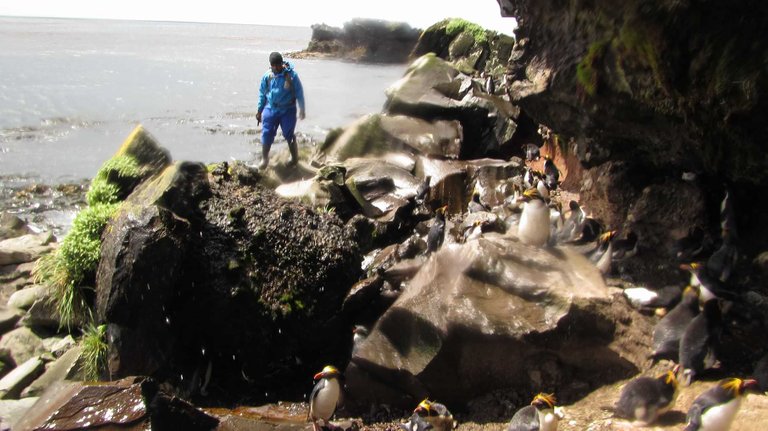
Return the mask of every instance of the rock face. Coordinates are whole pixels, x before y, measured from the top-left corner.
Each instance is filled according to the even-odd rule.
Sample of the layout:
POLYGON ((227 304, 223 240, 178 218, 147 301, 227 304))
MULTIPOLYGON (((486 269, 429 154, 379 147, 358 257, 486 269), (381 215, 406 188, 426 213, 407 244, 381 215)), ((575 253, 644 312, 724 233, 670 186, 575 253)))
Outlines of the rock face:
POLYGON ((283 200, 255 183, 257 177, 232 176, 225 163, 209 175, 201 164, 181 163, 167 168, 163 173, 138 186, 123 205, 104 235, 97 281, 97 317, 108 324, 111 376, 150 375, 171 383, 188 395, 210 396, 216 400, 261 398, 267 390, 283 390, 282 396, 296 396, 292 378, 305 383, 305 377, 348 351, 349 337, 340 327, 344 322, 337 312, 347 291, 359 277, 361 257, 350 233, 334 215, 319 214, 300 204, 283 200))
POLYGON ((752 196, 768 184, 768 161, 762 123, 768 109, 765 96, 768 82, 763 60, 768 52, 765 25, 768 9, 764 3, 742 0, 713 9, 696 3, 661 1, 628 1, 617 7, 613 2, 570 2, 515 0, 499 0, 502 15, 517 17, 518 60, 510 62, 510 70, 515 71, 511 92, 516 103, 537 121, 562 134, 576 138, 578 156, 589 168, 607 161, 625 161, 646 174, 645 186, 655 177, 670 175, 679 178, 685 170, 698 174, 700 187, 708 197, 707 208, 712 215, 722 197, 722 183, 732 184, 736 190, 740 222, 754 234, 744 240, 758 247, 768 235, 762 223, 751 222, 766 206, 752 203, 752 196))
POLYGON ((529 248, 511 237, 489 234, 480 239, 442 249, 426 262, 401 295, 379 320, 367 338, 357 346, 350 365, 345 373, 350 396, 362 410, 375 403, 393 404, 409 407, 427 396, 455 405, 464 405, 474 397, 501 388, 525 389, 532 393, 557 389, 559 399, 573 399, 600 385, 618 380, 636 372, 646 360, 649 346, 642 344, 644 331, 650 330, 648 322, 633 313, 623 301, 615 301, 595 267, 579 254, 567 249, 529 248))
POLYGON ((324 24, 316 24, 312 26, 312 37, 306 50, 297 55, 306 56, 318 54, 355 61, 374 63, 404 63, 420 35, 420 30, 411 28, 407 23, 390 22, 379 20, 357 18, 345 23, 342 29, 324 24))

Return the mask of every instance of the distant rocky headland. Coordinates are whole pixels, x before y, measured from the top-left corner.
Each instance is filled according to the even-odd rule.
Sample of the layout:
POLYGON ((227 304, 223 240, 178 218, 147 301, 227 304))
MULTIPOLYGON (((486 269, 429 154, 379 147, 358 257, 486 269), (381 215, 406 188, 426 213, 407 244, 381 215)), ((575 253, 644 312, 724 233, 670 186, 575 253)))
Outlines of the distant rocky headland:
POLYGON ((312 25, 312 37, 306 49, 302 51, 289 54, 293 58, 338 58, 354 61, 376 63, 405 63, 413 47, 418 40, 421 33, 420 29, 413 28, 406 23, 371 19, 364 19, 358 18, 345 23, 342 28, 321 24, 312 25))

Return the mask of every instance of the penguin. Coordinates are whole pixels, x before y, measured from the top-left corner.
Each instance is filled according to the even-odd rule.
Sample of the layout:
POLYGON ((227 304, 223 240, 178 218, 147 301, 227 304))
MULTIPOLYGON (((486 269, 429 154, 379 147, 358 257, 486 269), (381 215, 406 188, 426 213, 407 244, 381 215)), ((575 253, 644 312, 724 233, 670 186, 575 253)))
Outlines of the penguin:
POLYGON ((445 236, 445 213, 447 209, 447 205, 439 208, 435 211, 435 215, 427 237, 427 254, 434 252, 443 244, 445 236))
POLYGON ((700 302, 705 303, 710 300, 718 298, 734 299, 734 294, 726 289, 725 285, 718 279, 710 275, 707 270, 705 265, 697 262, 693 262, 689 264, 681 264, 679 268, 689 271, 691 275, 690 284, 699 288, 700 292, 700 302))
POLYGON ((720 381, 714 386, 697 397, 687 412, 685 431, 728 431, 740 407, 742 398, 746 391, 751 389, 758 384, 755 380, 748 379, 744 380, 737 378, 727 378, 720 381))
POLYGON ((675 241, 672 246, 672 251, 679 263, 680 262, 690 262, 700 257, 707 248, 704 231, 700 226, 695 226, 690 228, 686 236, 675 241))
POLYGON ((368 330, 365 326, 361 325, 355 325, 353 329, 353 347, 352 352, 354 353, 362 342, 366 339, 369 334, 368 330))
POLYGON ((637 252, 638 242, 638 235, 633 231, 629 231, 624 239, 614 239, 612 242, 612 254, 611 256, 613 261, 621 261, 635 256, 637 252))
POLYGON ((445 405, 425 399, 414 409, 413 413, 418 415, 426 421, 437 431, 449 431, 455 428, 456 424, 452 415, 445 405))
POLYGON ((582 230, 584 222, 586 219, 586 215, 576 200, 571 200, 569 203, 570 214, 564 223, 562 229, 556 234, 557 242, 560 243, 567 242, 575 240, 582 230))
POLYGON ((429 193, 430 188, 431 176, 427 175, 421 183, 417 186, 415 199, 419 203, 423 202, 426 198, 429 193))
POLYGON ((468 212, 471 213, 489 211, 489 208, 487 206, 480 202, 480 194, 478 191, 474 191, 472 195, 471 199, 468 204, 468 212))
POLYGON ((489 74, 486 74, 485 86, 485 90, 488 94, 493 95, 495 94, 495 82, 492 74, 488 73, 489 74))
POLYGON ((615 229, 604 233, 598 238, 598 245, 597 249, 593 251, 589 258, 595 265, 602 274, 610 274, 612 267, 612 240, 616 233, 615 229))
POLYGON ((665 313, 667 309, 676 306, 680 301, 682 291, 678 286, 672 285, 668 285, 658 289, 651 289, 644 287, 632 287, 623 289, 623 293, 629 303, 635 308, 641 310, 646 310, 654 309, 657 313, 661 312, 665 313))
POLYGON ((320 373, 316 373, 313 380, 319 380, 315 385, 311 393, 309 401, 310 406, 307 419, 312 421, 314 431, 320 431, 317 421, 322 421, 324 426, 328 424, 329 420, 333 415, 342 398, 341 385, 339 379, 340 373, 334 366, 326 365, 320 373))
POLYGON ((722 318, 719 304, 717 298, 705 302, 703 311, 691 320, 680 338, 679 353, 679 363, 682 369, 681 383, 686 386, 690 385, 694 378, 715 365, 716 361, 715 351, 719 342, 720 335, 722 328, 722 318))
POLYGON ((537 179, 534 180, 535 184, 535 186, 546 203, 549 203, 550 199, 550 193, 549 189, 546 184, 543 180, 537 178, 537 179))
POLYGON ((549 209, 537 189, 532 188, 525 191, 521 199, 525 202, 518 227, 518 238, 525 244, 536 246, 542 246, 548 243, 550 235, 550 226, 549 209))
POLYGON ((527 189, 534 187, 535 182, 536 178, 531 168, 527 166, 525 166, 525 172, 523 176, 523 186, 526 190, 527 189))
POLYGON ((545 156, 544 170, 546 186, 551 190, 555 190, 558 185, 560 173, 553 161, 549 156, 545 156))
POLYGON ((473 224, 465 230, 463 239, 465 243, 472 240, 479 238, 483 232, 484 220, 478 220, 475 220, 473 224))
POLYGON ((643 426, 647 426, 655 422, 660 415, 668 411, 674 404, 678 390, 678 383, 675 375, 677 370, 671 370, 655 378, 645 376, 636 378, 625 385, 615 406, 614 411, 617 416, 635 421, 643 426))
POLYGON ((534 161, 540 159, 540 148, 536 145, 532 143, 528 143, 523 145, 522 144, 522 148, 526 161, 534 161))
POLYGON ((755 364, 753 371, 752 376, 757 382, 757 386, 760 391, 764 393, 768 390, 768 352, 755 364))
POLYGON ((507 431, 557 431, 559 421, 563 419, 564 415, 561 409, 555 406, 556 401, 553 394, 538 393, 532 401, 531 404, 518 410, 512 418, 507 428, 507 431))
POLYGON ((706 271, 708 274, 722 282, 727 282, 731 275, 739 259, 739 253, 734 236, 727 232, 725 232, 721 246, 706 260, 706 271))
POLYGON ((682 294, 682 300, 655 325, 653 332, 653 352, 652 357, 655 359, 668 359, 672 360, 679 359, 679 354, 680 340, 687 327, 691 322, 699 313, 699 298, 698 289, 688 285, 682 294))
POLYGON ((413 413, 408 422, 399 424, 399 428, 404 431, 425 431, 432 430, 433 426, 417 413, 413 413))

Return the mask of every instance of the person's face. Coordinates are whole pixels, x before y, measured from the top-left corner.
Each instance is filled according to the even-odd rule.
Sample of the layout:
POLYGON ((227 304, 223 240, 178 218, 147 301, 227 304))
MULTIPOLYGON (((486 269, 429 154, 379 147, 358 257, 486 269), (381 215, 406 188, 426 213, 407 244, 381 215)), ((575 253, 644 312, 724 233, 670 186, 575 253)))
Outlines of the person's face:
POLYGON ((282 72, 284 67, 282 63, 277 63, 279 64, 271 64, 270 66, 273 73, 273 74, 277 74, 281 72, 282 72))

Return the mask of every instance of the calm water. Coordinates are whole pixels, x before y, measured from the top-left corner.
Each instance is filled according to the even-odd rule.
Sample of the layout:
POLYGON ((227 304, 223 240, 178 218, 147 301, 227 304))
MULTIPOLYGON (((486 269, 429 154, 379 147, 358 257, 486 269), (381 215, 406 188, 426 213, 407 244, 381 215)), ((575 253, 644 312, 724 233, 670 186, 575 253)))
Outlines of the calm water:
MULTIPOLYGON (((232 159, 253 160, 260 151, 255 117, 258 79, 268 68, 267 54, 272 51, 297 51, 306 47, 311 36, 310 28, 219 24, 22 18, 0 18, 0 175, 27 176, 47 182, 60 182, 92 176, 101 164, 112 155, 136 124, 142 123, 176 159, 209 162, 232 159)), ((293 62, 304 84, 307 103, 307 119, 298 123, 297 132, 315 140, 322 140, 328 129, 346 125, 363 114, 380 111, 385 99, 384 90, 402 76, 406 66, 361 65, 331 60, 288 60, 293 62)))

